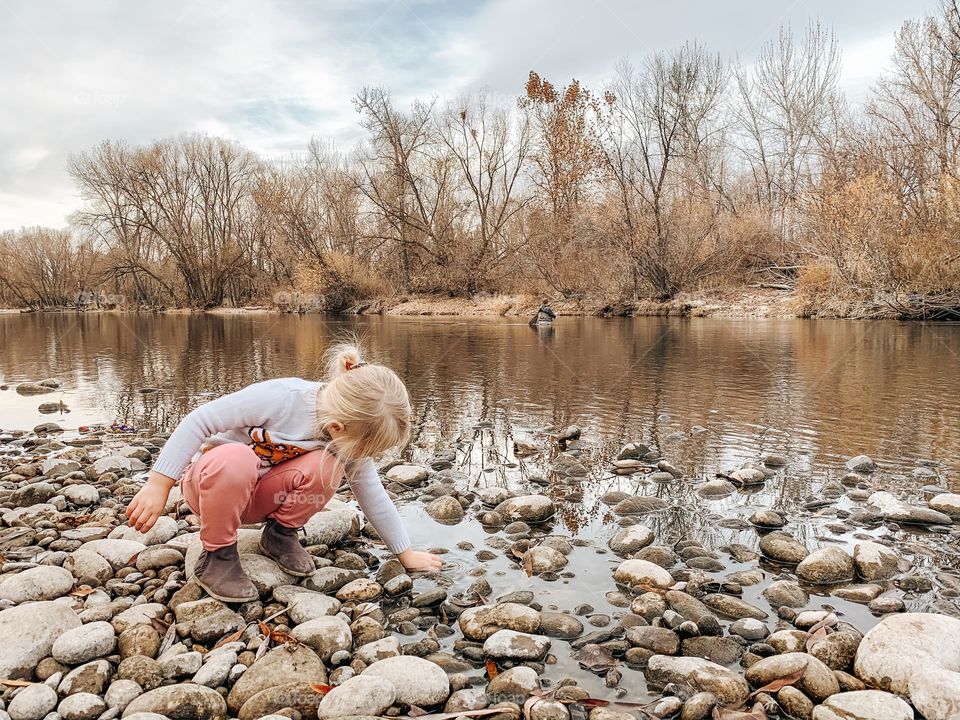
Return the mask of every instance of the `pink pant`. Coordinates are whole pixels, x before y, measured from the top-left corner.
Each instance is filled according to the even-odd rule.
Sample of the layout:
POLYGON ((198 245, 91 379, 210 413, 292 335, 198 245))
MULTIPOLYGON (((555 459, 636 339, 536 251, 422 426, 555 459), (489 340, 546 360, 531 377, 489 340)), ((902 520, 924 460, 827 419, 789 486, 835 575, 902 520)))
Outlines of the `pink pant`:
POLYGON ((315 450, 273 466, 261 476, 260 460, 251 447, 238 443, 228 443, 208 450, 187 468, 181 479, 181 493, 192 511, 201 518, 200 538, 204 549, 210 551, 235 543, 240 524, 259 523, 270 517, 286 527, 302 527, 314 513, 326 506, 344 476, 343 467, 333 455, 323 450, 315 450))

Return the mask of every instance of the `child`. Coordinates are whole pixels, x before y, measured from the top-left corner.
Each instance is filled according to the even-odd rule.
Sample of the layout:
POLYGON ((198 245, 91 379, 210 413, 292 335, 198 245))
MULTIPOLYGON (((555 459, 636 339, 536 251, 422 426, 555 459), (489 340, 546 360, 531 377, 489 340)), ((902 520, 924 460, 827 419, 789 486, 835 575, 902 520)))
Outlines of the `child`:
POLYGON ((299 543, 297 533, 309 518, 324 507, 346 477, 362 509, 385 543, 408 570, 439 569, 443 562, 437 555, 413 550, 398 513, 379 480, 372 458, 407 441, 411 413, 408 392, 399 377, 386 367, 361 361, 361 350, 354 344, 341 344, 331 350, 327 383, 291 378, 263 381, 202 405, 184 418, 165 444, 145 484, 126 509, 132 527, 147 532, 162 513, 172 486, 180 479, 182 495, 201 522, 200 539, 204 549, 196 568, 195 580, 213 597, 228 603, 256 600, 259 592, 240 567, 236 533, 241 524, 264 522, 259 551, 276 561, 285 572, 302 578, 316 569, 312 557, 299 543))

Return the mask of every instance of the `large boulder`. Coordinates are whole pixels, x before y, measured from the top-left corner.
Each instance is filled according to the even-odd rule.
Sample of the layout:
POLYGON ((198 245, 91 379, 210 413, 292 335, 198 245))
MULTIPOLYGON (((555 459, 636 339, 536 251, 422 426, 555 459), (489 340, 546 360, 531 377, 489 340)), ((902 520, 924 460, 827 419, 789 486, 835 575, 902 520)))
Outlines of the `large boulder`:
POLYGON ((303 645, 291 649, 284 646, 279 646, 271 650, 246 670, 235 683, 227 698, 227 702, 231 711, 236 712, 251 698, 258 693, 271 687, 297 682, 307 686, 313 683, 326 683, 326 670, 320 657, 311 649, 303 645))
POLYGON ((25 603, 0 612, 0 679, 27 679, 31 677, 39 661, 50 655, 55 640, 68 631, 81 626, 81 620, 69 606, 57 602, 43 601, 25 603))
POLYGON ((946 720, 960 717, 960 619, 937 614, 917 613, 906 613, 886 617, 865 635, 858 649, 854 665, 855 675, 869 686, 907 697, 927 720, 946 720))

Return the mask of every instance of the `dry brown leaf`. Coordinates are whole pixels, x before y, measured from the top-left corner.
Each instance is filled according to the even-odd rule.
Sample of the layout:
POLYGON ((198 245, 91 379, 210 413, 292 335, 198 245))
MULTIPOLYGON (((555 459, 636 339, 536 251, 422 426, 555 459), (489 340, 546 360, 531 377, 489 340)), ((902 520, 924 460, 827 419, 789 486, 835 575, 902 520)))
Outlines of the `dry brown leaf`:
POLYGON ((216 643, 213 649, 216 649, 222 646, 239 640, 242 636, 246 629, 246 625, 237 631, 226 636, 216 643))
POLYGON ((310 683, 310 689, 319 694, 324 695, 331 691, 333 688, 333 686, 326 684, 314 683, 310 683))
POLYGON ((795 684, 805 673, 807 669, 807 663, 805 665, 792 673, 776 679, 754 691, 753 695, 762 692, 774 692, 778 691, 784 687, 795 684))
POLYGON ((263 622, 259 622, 258 625, 261 634, 262 634, 269 640, 272 632, 270 627, 263 622))
POLYGON ((80 586, 69 593, 70 596, 79 598, 87 596, 95 592, 95 588, 87 586, 80 586))
POLYGON ((153 617, 150 619, 151 625, 162 635, 168 632, 170 625, 159 618, 153 617))
POLYGON ((0 684, 10 687, 27 687, 32 685, 36 683, 24 680, 4 679, 0 679, 0 684))
POLYGON ((494 660, 487 658, 485 661, 485 667, 490 681, 500 673, 494 660))
POLYGON ((532 577, 534 573, 533 564, 533 556, 529 554, 524 556, 523 562, 523 566, 526 573, 528 577, 532 577))

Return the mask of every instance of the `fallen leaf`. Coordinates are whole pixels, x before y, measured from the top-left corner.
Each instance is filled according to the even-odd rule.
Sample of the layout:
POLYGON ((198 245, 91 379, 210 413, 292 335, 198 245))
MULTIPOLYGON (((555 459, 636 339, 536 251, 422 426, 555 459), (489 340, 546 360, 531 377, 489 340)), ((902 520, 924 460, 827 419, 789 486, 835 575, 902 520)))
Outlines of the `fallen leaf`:
POLYGON ((87 586, 80 586, 68 594, 73 597, 85 597, 95 592, 95 588, 87 586))
POLYGON ((269 648, 270 644, 268 635, 264 640, 259 647, 255 656, 255 661, 261 659, 267 652, 269 648))
POLYGON ((597 707, 607 707, 611 704, 610 701, 589 697, 584 699, 576 701, 576 703, 582 705, 589 710, 597 707))
POLYGON ((525 554, 523 561, 523 566, 526 573, 528 577, 532 577, 534 573, 533 562, 533 556, 530 554, 525 554))
POLYGON ((410 705, 408 712, 408 717, 422 717, 428 715, 427 711, 415 705, 410 705))
POLYGON ((161 634, 165 634, 168 630, 170 625, 159 618, 153 617, 150 620, 152 626, 161 634))
POLYGON ((485 667, 490 681, 500 673, 494 660, 487 658, 485 661, 485 667))
POLYGON ((762 692, 775 692, 787 686, 792 685, 798 681, 805 673, 807 669, 807 662, 804 666, 793 672, 780 678, 776 679, 754 691, 753 695, 762 692))
POLYGON ((242 636, 246 629, 246 625, 235 632, 223 638, 215 645, 213 649, 216 649, 222 646, 239 640, 242 636))
POLYGON ((261 634, 262 634, 268 639, 269 639, 272 631, 267 624, 263 622, 259 622, 258 625, 261 634))
POLYGON ((330 685, 315 683, 310 683, 310 689, 319 694, 324 695, 331 691, 334 687, 330 685))
POLYGON ((22 680, 0 679, 0 684, 10 687, 27 687, 36 684, 29 681, 22 680))

